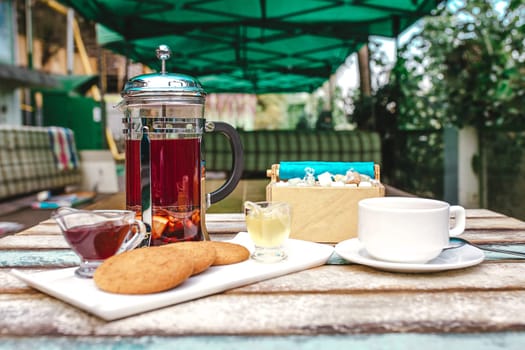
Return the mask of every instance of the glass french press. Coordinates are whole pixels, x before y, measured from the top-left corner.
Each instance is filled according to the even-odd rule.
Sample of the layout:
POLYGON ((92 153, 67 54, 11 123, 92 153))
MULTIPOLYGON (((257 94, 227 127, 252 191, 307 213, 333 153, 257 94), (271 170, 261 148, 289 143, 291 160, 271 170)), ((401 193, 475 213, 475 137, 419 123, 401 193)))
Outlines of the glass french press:
POLYGON ((133 210, 148 228, 149 234, 141 245, 161 245, 173 242, 203 240, 209 239, 205 224, 205 214, 207 206, 224 198, 234 190, 241 178, 244 162, 241 140, 237 132, 231 125, 221 122, 206 122, 204 115, 206 93, 197 80, 187 75, 166 72, 165 63, 171 54, 167 45, 161 45, 157 50, 157 57, 161 60, 162 68, 160 73, 144 74, 131 78, 126 84, 121 94, 123 99, 118 106, 124 115, 123 120, 125 147, 126 206, 128 210, 133 210), (205 161, 203 156, 206 132, 220 132, 227 137, 232 149, 232 169, 229 177, 221 187, 209 194, 205 194, 205 161))

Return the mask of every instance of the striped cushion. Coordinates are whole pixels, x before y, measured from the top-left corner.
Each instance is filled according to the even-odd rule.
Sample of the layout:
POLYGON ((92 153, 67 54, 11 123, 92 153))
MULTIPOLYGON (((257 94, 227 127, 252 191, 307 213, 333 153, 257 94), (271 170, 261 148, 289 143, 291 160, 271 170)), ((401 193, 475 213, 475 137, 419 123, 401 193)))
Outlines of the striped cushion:
MULTIPOLYGON (((52 151, 48 128, 43 127, 0 125, 0 199, 8 198, 39 191, 60 188, 70 185, 81 183, 81 169, 59 170, 52 151)), ((76 155, 78 160, 77 150, 73 149, 76 155)))
MULTIPOLYGON (((266 169, 282 161, 297 161, 304 160, 331 161, 370 161, 381 164, 381 141, 378 133, 362 131, 284 131, 263 131, 239 132, 243 144, 245 161, 244 168, 244 177, 265 177, 266 169)), ((226 137, 217 133, 206 133, 204 139, 204 143, 206 166, 207 171, 230 171, 232 162, 231 151, 226 137)))

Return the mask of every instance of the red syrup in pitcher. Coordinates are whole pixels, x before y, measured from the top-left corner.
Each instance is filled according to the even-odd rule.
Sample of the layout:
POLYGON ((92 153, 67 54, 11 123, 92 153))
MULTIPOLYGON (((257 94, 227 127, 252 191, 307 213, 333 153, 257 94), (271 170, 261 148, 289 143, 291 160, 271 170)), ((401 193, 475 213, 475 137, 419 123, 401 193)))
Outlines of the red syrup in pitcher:
MULTIPOLYGON (((152 228, 151 245, 153 246, 182 241, 199 241, 204 239, 200 225, 201 177, 201 147, 199 138, 187 138, 183 139, 176 139, 150 140, 152 197, 152 228)), ((140 140, 126 140, 126 201, 127 209, 135 211, 138 219, 141 219, 140 153, 140 140)))
POLYGON ((64 232, 64 236, 72 248, 82 257, 88 261, 104 260, 114 255, 122 244, 131 228, 130 224, 122 221, 114 222, 109 222, 105 221, 100 223, 76 226, 69 229, 64 232))

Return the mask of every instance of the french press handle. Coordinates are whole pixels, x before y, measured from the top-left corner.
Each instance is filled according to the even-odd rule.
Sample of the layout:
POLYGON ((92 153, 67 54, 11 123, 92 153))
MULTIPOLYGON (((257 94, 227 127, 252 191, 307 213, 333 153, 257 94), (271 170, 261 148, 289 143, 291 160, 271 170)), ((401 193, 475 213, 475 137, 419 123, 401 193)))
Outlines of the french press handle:
POLYGON ((205 132, 219 132, 226 136, 233 152, 232 155, 232 168, 230 172, 230 176, 222 186, 209 194, 210 204, 215 203, 223 199, 231 193, 235 189, 241 178, 244 168, 244 158, 242 145, 240 137, 236 130, 230 124, 222 122, 206 122, 205 132))

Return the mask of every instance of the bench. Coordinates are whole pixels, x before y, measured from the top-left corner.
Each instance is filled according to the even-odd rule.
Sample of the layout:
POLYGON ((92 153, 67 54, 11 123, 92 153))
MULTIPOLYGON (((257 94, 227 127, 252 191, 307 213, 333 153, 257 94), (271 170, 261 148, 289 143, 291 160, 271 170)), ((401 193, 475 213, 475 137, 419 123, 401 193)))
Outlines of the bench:
MULTIPOLYGON (((243 178, 266 178, 266 170, 281 161, 302 161, 306 160, 351 162, 371 161, 381 165, 381 140, 378 133, 365 131, 307 131, 285 130, 266 130, 262 131, 238 131, 243 145, 244 161, 244 167, 243 178)), ((206 133, 204 140, 204 145, 206 165, 206 170, 213 172, 230 172, 232 159, 230 146, 225 136, 215 133, 206 133)))
POLYGON ((82 180, 82 171, 80 165, 80 159, 75 145, 73 132, 68 128, 7 125, 0 125, 0 201, 5 201, 25 195, 29 195, 44 190, 59 190, 69 186, 79 185, 82 180))

